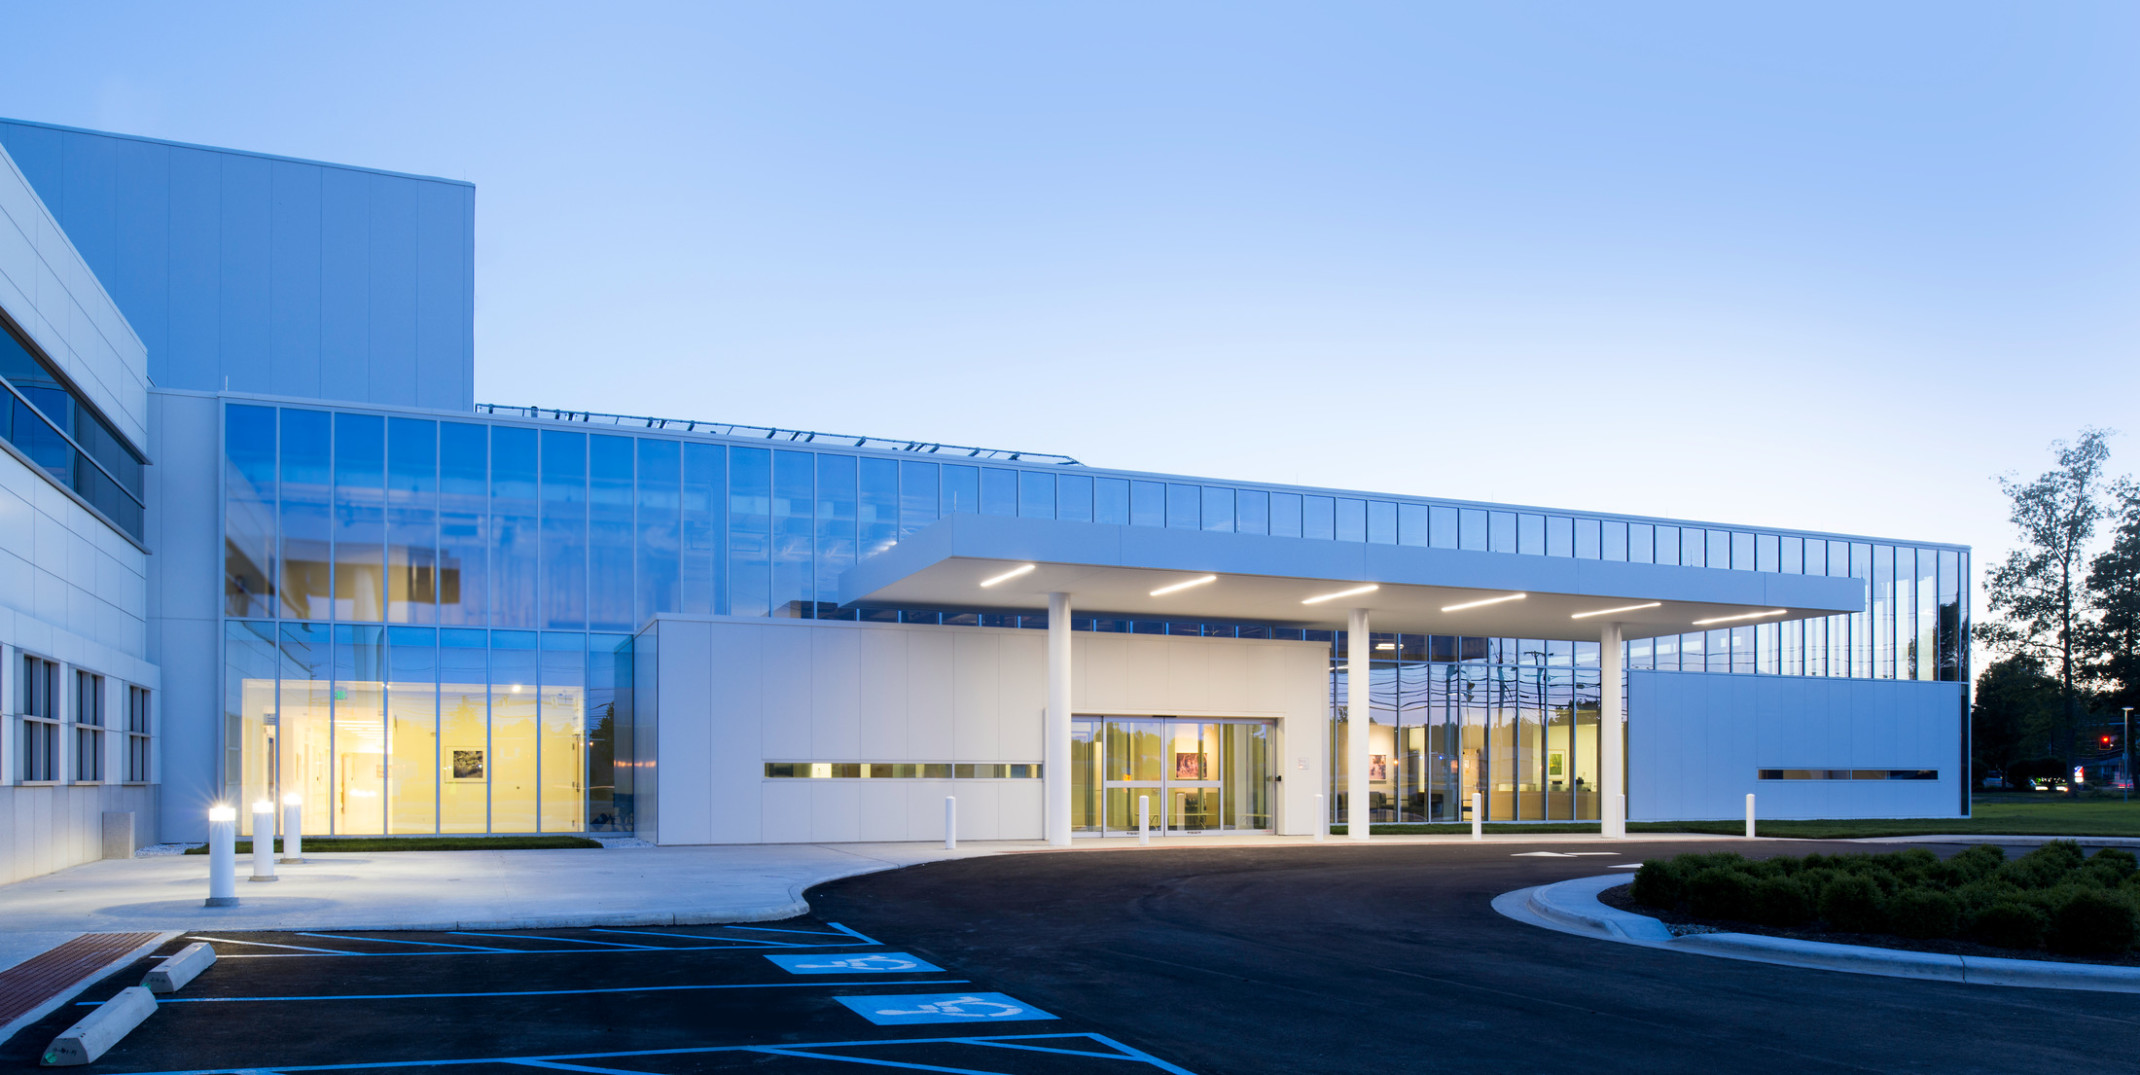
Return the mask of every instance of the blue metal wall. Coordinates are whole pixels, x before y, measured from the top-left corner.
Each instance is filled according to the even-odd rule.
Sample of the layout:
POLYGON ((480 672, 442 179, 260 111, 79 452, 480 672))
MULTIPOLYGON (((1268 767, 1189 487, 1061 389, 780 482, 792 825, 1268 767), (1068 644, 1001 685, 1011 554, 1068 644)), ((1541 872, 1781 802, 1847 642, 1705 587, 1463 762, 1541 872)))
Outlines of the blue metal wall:
POLYGON ((146 345, 151 383, 164 388, 239 391, 397 406, 469 410, 473 408, 473 186, 463 183, 1 119, 0 139, 146 345))

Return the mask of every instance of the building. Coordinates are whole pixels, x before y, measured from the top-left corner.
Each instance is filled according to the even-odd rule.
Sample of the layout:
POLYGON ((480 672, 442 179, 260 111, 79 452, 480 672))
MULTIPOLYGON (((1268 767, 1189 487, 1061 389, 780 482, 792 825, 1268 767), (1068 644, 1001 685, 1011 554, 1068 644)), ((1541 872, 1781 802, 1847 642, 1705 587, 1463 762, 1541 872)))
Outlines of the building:
POLYGON ((1142 806, 1162 837, 1217 831, 1309 832, 1361 805, 1374 822, 1735 818, 1755 791, 1767 816, 1964 816, 1968 809, 1968 549, 1956 545, 1104 470, 1065 457, 912 441, 475 403, 472 324, 473 189, 462 183, 0 120, 0 301, 13 343, 0 606, 7 727, 4 878, 26 876, 97 855, 105 815, 133 815, 136 841, 199 839, 210 804, 298 794, 314 834, 629 832, 664 843, 940 839, 947 795, 968 838, 1069 838, 1133 833, 1142 806))

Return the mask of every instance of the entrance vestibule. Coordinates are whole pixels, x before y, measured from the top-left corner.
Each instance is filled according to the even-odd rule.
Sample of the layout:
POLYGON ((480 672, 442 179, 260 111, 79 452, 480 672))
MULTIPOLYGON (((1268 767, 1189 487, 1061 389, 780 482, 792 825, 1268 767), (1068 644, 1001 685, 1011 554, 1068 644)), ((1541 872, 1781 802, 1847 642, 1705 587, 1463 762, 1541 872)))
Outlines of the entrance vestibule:
POLYGON ((1227 832, 1267 832, 1273 829, 1272 807, 1278 775, 1271 764, 1275 725, 1270 721, 1156 716, 1077 717, 1072 728, 1073 832, 1088 836, 1136 835, 1140 827, 1140 799, 1149 799, 1151 833, 1162 837, 1227 832))

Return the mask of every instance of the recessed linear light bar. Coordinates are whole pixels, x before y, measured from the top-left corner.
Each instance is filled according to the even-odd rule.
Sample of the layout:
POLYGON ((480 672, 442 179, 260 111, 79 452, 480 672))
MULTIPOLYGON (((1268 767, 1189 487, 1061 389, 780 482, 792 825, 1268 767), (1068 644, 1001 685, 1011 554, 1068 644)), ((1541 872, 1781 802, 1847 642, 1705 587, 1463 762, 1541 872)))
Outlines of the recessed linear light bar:
POLYGON ((1445 613, 1470 609, 1524 599, 1527 595, 1523 593, 1516 593, 1498 597, 1485 599, 1444 607, 1440 610, 1445 613))
POLYGON ((1692 625, 1706 625, 1768 617, 1788 614, 1788 610, 1782 609, 1770 610, 1692 621, 1692 625))
POLYGON ((1590 611, 1581 613, 1571 614, 1570 619, 1580 619, 1604 615, 1635 611, 1652 608, 1660 607, 1662 602, 1652 602, 1607 609, 1590 611))
POLYGON ((1311 605, 1341 598, 1365 594, 1379 590, 1379 584, 1366 584, 1339 591, 1309 598, 1302 601, 1303 605, 1311 605))
POLYGON ((983 581, 979 585, 983 588, 992 587, 1000 583, 1023 576, 1036 570, 1038 565, 1029 563, 983 581))
POLYGON ((1150 596, 1159 597, 1178 592, 1215 581, 1219 577, 1214 574, 1208 574, 1203 576, 1169 585, 1150 591, 1150 596))

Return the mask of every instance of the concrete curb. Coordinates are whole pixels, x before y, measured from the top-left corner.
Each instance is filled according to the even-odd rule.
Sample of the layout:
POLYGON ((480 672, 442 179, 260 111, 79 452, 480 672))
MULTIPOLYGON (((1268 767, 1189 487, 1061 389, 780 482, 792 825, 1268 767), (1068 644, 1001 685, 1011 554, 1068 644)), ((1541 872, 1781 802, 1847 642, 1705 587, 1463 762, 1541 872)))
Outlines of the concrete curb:
POLYGON ((1506 917, 1555 930, 1598 939, 1695 954, 1819 970, 1979 985, 2140 993, 2140 968, 1994 957, 1961 956, 1726 932, 1674 936, 1660 920, 1603 905, 1597 894, 1630 881, 1625 874, 1613 874, 1579 879, 1505 893, 1493 900, 1493 907, 1506 917))
POLYGON ((1952 835, 1929 835, 1850 838, 1847 842, 1885 844, 1986 844, 2041 845, 2056 841, 2067 841, 2090 847, 2140 847, 2140 837, 2029 835, 2009 835, 1956 834, 1952 835))

